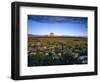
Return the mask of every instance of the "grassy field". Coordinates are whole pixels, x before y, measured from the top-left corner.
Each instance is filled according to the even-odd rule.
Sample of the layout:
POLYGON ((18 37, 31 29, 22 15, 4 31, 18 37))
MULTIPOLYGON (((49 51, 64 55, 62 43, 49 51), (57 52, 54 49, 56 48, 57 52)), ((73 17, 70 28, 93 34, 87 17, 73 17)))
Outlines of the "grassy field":
POLYGON ((40 36, 36 37, 28 37, 28 66, 42 66, 57 65, 66 65, 81 64, 85 64, 89 63, 86 61, 88 60, 87 53, 87 46, 88 46, 87 42, 87 38, 85 37, 72 37, 58 36, 60 37, 56 36, 51 36, 53 37, 47 36, 40 36))

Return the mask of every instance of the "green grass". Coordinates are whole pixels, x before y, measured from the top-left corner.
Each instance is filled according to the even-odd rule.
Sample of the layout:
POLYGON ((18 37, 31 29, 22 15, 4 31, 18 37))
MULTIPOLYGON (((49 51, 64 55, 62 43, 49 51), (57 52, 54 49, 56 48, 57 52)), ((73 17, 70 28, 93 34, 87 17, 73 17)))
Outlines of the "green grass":
MULTIPOLYGON (((54 37, 28 37, 28 53, 29 51, 28 56, 28 66, 40 66, 55 65, 63 65, 78 64, 83 64, 85 63, 81 63, 83 62, 83 60, 79 60, 79 58, 81 55, 86 56, 87 56, 87 46, 88 46, 87 42, 87 38, 81 37, 56 37, 52 36, 54 37), (45 54, 49 53, 48 54, 48 55, 45 54), (34 43, 34 47, 33 45, 34 43), (35 52, 35 56, 34 54, 35 52), (78 57, 77 55, 78 53, 78 57), (35 50, 37 51, 34 51, 35 50)), ((85 65, 87 63, 87 59, 86 58, 86 62, 85 65)))

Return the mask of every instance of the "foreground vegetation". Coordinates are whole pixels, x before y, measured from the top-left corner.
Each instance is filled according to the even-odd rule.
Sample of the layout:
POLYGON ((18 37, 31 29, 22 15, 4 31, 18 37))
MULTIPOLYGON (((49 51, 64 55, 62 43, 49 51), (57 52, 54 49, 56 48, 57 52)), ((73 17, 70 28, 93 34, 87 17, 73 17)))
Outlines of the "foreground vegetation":
POLYGON ((80 64, 85 64, 89 63, 87 61, 87 38, 77 37, 28 37, 28 66, 41 66, 56 65, 65 65, 80 64))

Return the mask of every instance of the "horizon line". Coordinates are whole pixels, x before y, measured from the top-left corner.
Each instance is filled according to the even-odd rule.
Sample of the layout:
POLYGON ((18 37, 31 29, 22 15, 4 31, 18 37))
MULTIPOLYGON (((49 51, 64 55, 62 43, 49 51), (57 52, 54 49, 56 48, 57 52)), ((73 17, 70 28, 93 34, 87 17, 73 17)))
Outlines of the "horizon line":
POLYGON ((39 36, 67 36, 74 37, 72 36, 77 37, 89 37, 86 35, 87 36, 82 35, 84 36, 72 35, 55 35, 43 34, 42 35, 36 34, 29 34, 27 35, 39 36))

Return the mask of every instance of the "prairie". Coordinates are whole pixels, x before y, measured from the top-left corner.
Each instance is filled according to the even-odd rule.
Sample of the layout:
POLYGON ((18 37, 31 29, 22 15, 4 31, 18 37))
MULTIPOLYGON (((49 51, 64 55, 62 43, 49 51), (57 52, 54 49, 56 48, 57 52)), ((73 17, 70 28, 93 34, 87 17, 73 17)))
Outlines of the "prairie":
POLYGON ((88 44, 87 43, 87 38, 85 37, 77 37, 71 36, 73 37, 67 36, 28 36, 28 66, 44 66, 59 65, 66 65, 81 64, 87 64, 88 62, 87 63, 88 58, 87 51, 88 44))

